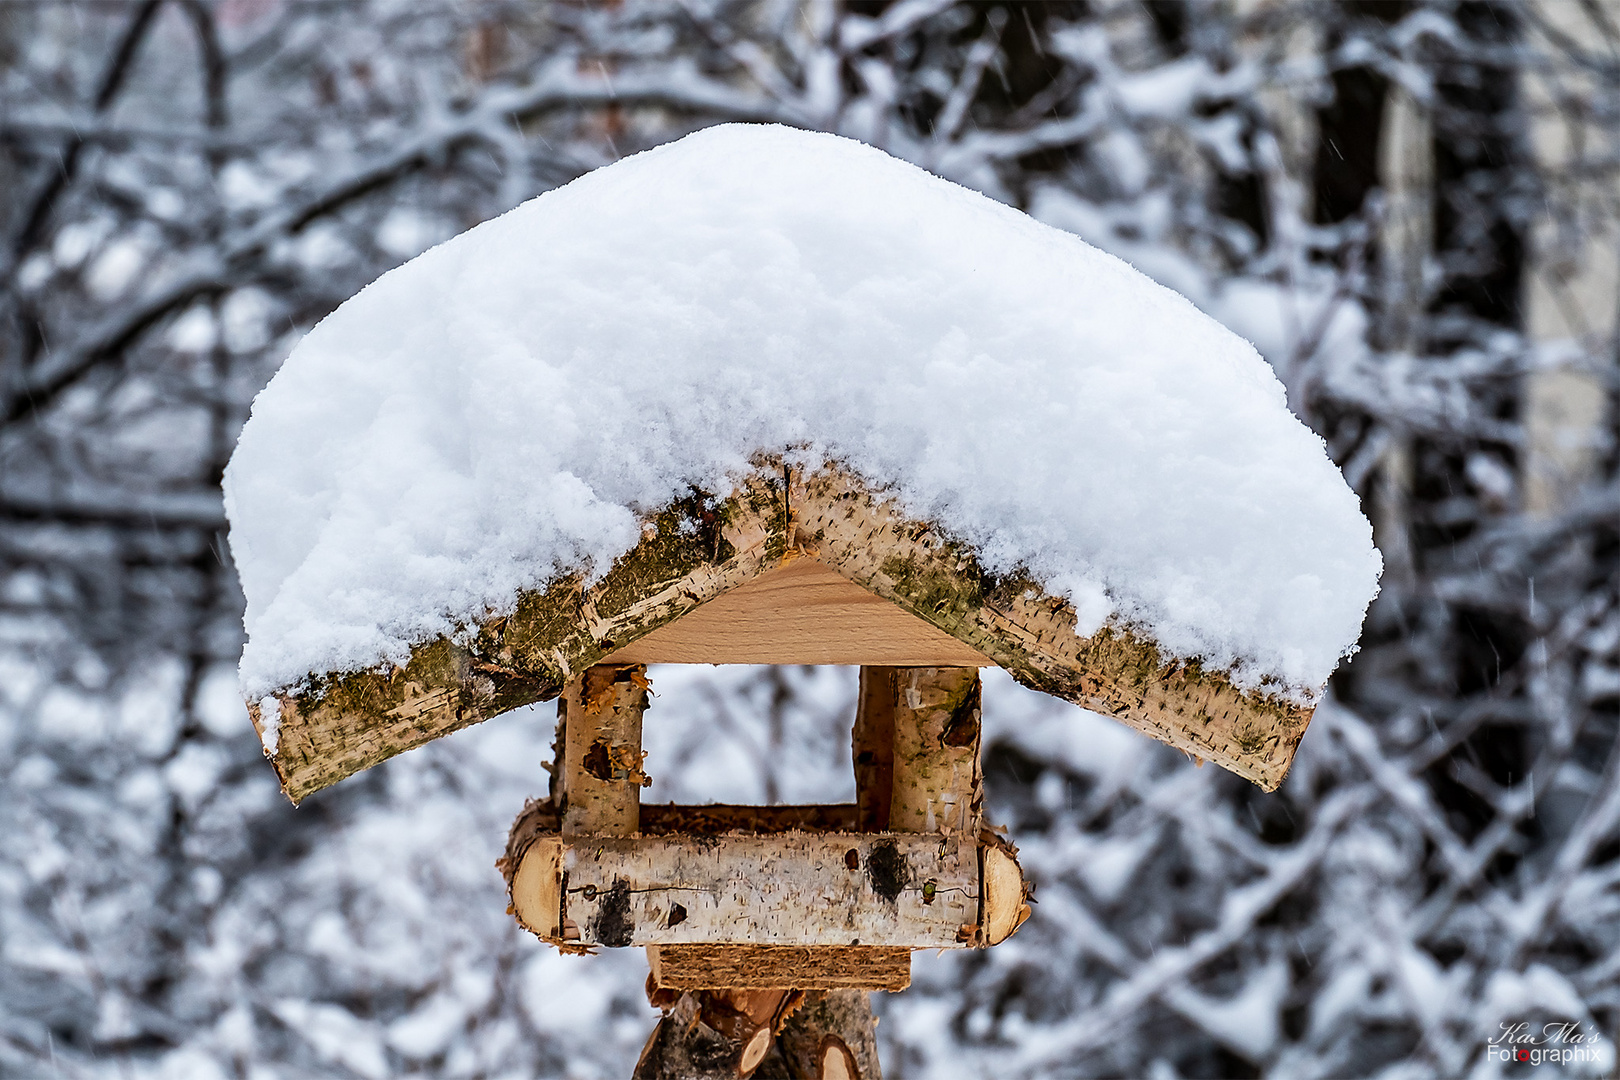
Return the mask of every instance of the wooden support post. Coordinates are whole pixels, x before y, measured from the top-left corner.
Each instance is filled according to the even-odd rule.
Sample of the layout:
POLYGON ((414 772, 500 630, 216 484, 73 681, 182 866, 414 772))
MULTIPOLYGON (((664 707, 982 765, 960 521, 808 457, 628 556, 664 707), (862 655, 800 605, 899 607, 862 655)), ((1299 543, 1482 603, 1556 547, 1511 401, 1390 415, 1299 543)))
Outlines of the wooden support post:
POLYGON ((879 832, 888 830, 892 792, 895 706, 896 702, 895 680, 898 667, 864 666, 860 668, 858 701, 852 738, 852 754, 856 783, 857 827, 860 831, 879 832))
POLYGON ((982 805, 980 760, 981 694, 979 673, 976 668, 933 668, 894 668, 892 789, 888 828, 894 831, 977 835, 982 805))
POLYGON ((649 999, 667 1011, 647 1042, 633 1074, 633 1080, 735 1080, 751 1076, 764 1065, 764 1076, 817 1076, 816 1072, 788 1072, 777 1039, 811 995, 791 990, 719 990, 660 997, 674 992, 653 990, 649 982, 649 999))
POLYGON ((639 829, 639 789, 651 782, 642 770, 641 729, 649 685, 643 665, 599 665, 570 680, 559 702, 559 716, 563 734, 563 758, 561 772, 562 836, 593 835, 629 836, 639 829))

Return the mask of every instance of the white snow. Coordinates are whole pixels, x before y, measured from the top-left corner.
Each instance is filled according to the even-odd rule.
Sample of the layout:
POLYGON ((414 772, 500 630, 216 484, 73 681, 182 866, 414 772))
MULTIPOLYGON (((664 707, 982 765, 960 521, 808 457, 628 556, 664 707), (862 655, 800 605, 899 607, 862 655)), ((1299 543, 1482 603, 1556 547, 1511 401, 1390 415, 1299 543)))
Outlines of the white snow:
POLYGON ((279 742, 280 712, 280 701, 273 696, 265 695, 258 702, 260 713, 260 738, 266 752, 271 755, 275 755, 279 742))
POLYGON ((411 644, 456 632, 569 569, 603 571, 640 539, 639 517, 695 485, 724 492, 755 451, 809 446, 808 456, 840 460, 977 546, 991 571, 1023 567, 1077 606, 1084 635, 1111 621, 1147 632, 1171 652, 1233 670, 1241 686, 1277 679, 1307 701, 1354 643, 1381 566, 1368 525, 1320 440, 1288 412, 1282 386, 1250 345, 1111 254, 855 141, 778 127, 718 126, 598 170, 449 241, 379 279, 312 330, 257 399, 225 478, 231 543, 248 603, 241 683, 250 697, 297 685, 305 675, 403 662, 411 644))

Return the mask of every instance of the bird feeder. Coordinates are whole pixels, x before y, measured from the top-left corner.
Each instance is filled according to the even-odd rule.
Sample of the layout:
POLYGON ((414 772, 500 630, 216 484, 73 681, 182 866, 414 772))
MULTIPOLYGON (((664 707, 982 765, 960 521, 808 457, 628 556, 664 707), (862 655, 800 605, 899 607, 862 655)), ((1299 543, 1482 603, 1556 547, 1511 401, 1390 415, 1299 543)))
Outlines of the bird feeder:
POLYGON ((1000 665, 1025 685, 1108 715, 1272 789, 1280 781, 1310 718, 1308 709, 1234 687, 1225 675, 1166 655, 1153 643, 1116 630, 1078 637, 1071 605, 1027 579, 989 574, 976 551, 928 522, 912 519, 853 474, 831 464, 811 471, 763 458, 749 477, 724 497, 697 492, 647 519, 642 541, 594 585, 574 576, 523 598, 510 616, 489 620, 471 642, 421 645, 400 669, 334 676, 301 695, 281 697, 275 767, 295 799, 403 750, 523 704, 557 698, 558 722, 550 797, 530 802, 513 825, 502 864, 516 920, 542 940, 568 952, 645 946, 653 998, 670 1004, 683 994, 764 995, 772 1009, 733 1027, 745 1052, 796 991, 904 990, 914 949, 990 948, 1010 936, 1031 913, 1015 850, 982 817, 980 668, 1000 665), (856 803, 818 806, 642 806, 647 664, 850 664, 861 669, 852 733, 856 803))
POLYGON ((515 919, 549 946, 572 952, 645 947, 651 999, 666 1010, 637 1075, 747 1075, 775 1051, 794 1075, 876 1076, 867 991, 905 988, 913 950, 994 948, 1030 915, 1014 848, 983 819, 980 670, 999 666, 1024 686, 1108 716, 1272 791, 1284 778, 1331 668, 1352 644, 1379 572, 1369 526, 1319 440, 1289 414, 1281 386, 1255 350, 1181 299, 1077 240, 851 140, 778 128, 727 126, 624 160, 489 222, 386 275, 309 334, 257 401, 226 476, 232 545, 248 600, 243 682, 268 757, 293 802, 408 749, 525 705, 559 702, 550 792, 522 809, 501 862, 515 919), (850 721, 856 802, 829 806, 643 806, 642 730, 652 664, 857 665, 860 697, 850 721))

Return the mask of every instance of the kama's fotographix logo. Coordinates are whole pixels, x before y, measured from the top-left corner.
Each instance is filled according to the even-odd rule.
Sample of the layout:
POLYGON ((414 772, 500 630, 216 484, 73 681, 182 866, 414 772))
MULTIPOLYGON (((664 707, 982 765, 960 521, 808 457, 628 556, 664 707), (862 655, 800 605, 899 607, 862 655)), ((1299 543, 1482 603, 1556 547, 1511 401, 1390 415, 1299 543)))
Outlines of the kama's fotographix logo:
POLYGON ((1487 1058, 1502 1062, 1514 1062, 1535 1066, 1547 1063, 1551 1064, 1604 1063, 1611 1059, 1611 1052, 1600 1033, 1586 1029, 1581 1023, 1567 1022, 1548 1023, 1534 1030, 1528 1022, 1502 1022, 1500 1033, 1490 1039, 1487 1045, 1487 1058))

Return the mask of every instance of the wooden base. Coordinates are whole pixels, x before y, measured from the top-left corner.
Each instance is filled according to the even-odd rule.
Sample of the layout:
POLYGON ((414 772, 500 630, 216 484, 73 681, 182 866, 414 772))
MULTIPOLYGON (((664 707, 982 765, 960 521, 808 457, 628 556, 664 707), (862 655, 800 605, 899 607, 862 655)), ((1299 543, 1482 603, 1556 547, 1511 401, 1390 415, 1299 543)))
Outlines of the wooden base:
POLYGON ((764 989, 826 990, 849 989, 901 991, 910 985, 910 949, 857 946, 805 947, 740 945, 667 945, 648 947, 647 951, 654 987, 669 990, 764 989))
POLYGON ((797 991, 733 989, 706 991, 649 990, 649 999, 665 1013, 648 1041, 633 1074, 634 1080, 745 1080, 750 1077, 802 1077, 820 1080, 880 1080, 874 1019, 864 990, 797 991))

